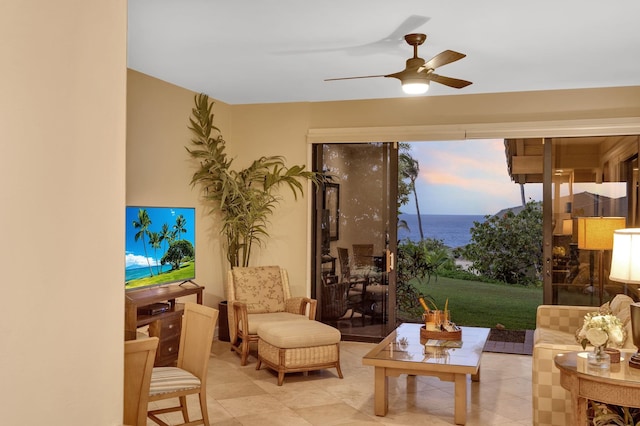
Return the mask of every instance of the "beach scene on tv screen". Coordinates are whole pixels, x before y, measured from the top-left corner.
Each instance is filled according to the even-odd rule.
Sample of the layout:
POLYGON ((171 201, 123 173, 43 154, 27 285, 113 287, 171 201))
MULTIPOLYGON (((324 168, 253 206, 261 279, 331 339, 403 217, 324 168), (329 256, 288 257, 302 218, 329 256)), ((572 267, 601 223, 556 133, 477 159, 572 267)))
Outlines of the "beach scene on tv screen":
POLYGON ((155 207, 136 207, 126 207, 125 264, 125 290, 133 289, 185 281, 195 278, 195 208, 155 207))

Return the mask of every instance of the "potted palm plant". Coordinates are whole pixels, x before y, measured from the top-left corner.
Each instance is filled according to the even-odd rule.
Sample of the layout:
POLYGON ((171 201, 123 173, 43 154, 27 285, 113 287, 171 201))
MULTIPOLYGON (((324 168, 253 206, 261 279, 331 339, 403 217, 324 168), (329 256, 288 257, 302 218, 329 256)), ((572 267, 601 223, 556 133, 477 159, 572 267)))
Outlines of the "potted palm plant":
MULTIPOLYGON (((191 180, 191 186, 199 185, 205 200, 210 203, 213 213, 218 213, 221 220, 221 232, 224 236, 224 243, 227 259, 231 268, 235 266, 248 266, 253 245, 261 245, 269 235, 267 231, 268 219, 279 202, 278 189, 284 186, 291 190, 295 198, 303 193, 302 181, 310 180, 317 184, 322 176, 305 169, 303 165, 286 166, 282 156, 263 156, 254 161, 244 170, 232 170, 232 159, 228 158, 225 152, 225 141, 220 131, 213 123, 213 103, 206 94, 195 95, 195 106, 192 110, 189 129, 193 132, 192 148, 185 147, 191 157, 200 163, 191 180)), ((220 315, 219 340, 230 341, 227 319, 227 301, 222 301, 219 305, 220 315)))
POLYGON ((317 184, 322 179, 320 174, 306 170, 304 165, 286 166, 282 156, 263 156, 255 160, 244 170, 232 170, 232 160, 225 153, 225 141, 220 131, 213 123, 213 103, 206 94, 195 95, 195 106, 192 110, 189 128, 194 135, 191 148, 185 147, 192 158, 199 161, 199 167, 192 177, 191 186, 200 185, 204 199, 212 204, 212 212, 219 212, 221 220, 221 232, 225 238, 224 242, 227 259, 231 267, 238 266, 248 266, 253 245, 262 245, 269 236, 267 231, 268 219, 281 199, 277 191, 282 187, 288 187, 296 198, 303 193, 303 181, 310 180, 317 184))

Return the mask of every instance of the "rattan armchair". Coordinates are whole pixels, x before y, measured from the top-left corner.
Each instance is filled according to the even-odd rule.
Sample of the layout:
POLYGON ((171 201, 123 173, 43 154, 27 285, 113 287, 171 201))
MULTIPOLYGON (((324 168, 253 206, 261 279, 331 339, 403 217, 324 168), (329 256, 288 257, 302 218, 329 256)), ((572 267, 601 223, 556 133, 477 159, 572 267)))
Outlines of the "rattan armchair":
POLYGON ((287 271, 279 266, 257 266, 255 267, 236 267, 228 272, 227 290, 228 308, 228 318, 231 349, 239 354, 241 358, 241 365, 246 366, 251 342, 258 342, 257 328, 263 322, 315 319, 317 304, 317 300, 304 297, 291 297, 287 271))

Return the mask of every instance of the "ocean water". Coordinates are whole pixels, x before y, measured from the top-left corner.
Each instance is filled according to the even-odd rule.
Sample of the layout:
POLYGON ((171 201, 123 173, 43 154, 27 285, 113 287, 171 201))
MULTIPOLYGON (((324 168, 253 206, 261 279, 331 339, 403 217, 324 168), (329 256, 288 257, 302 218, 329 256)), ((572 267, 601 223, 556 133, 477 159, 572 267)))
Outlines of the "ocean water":
MULTIPOLYGON (((145 266, 145 267, 125 269, 125 281, 127 282, 132 280, 146 277, 150 276, 149 266, 145 266)), ((151 267, 153 271, 154 275, 158 273, 158 266, 161 272, 166 272, 172 269, 170 264, 166 264, 160 266, 152 265, 151 267)))
MULTIPOLYGON (((484 222, 484 215, 431 215, 421 214, 422 226, 425 238, 430 238, 442 240, 446 246, 453 248, 467 245, 471 241, 470 229, 474 226, 474 222, 484 222)), ((420 241, 420 235, 417 214, 400 214, 398 219, 406 221, 409 229, 398 229, 398 240, 409 239, 415 242, 420 241)))

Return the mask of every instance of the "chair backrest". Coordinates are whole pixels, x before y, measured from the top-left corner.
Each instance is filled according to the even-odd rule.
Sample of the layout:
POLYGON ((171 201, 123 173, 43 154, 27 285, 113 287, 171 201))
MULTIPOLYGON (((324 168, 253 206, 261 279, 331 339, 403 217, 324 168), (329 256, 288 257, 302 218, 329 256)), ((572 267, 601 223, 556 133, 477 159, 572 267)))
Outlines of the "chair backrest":
POLYGON ((157 336, 148 338, 128 341, 125 342, 124 375, 124 405, 123 420, 124 424, 134 426, 145 426, 147 423, 147 413, 150 383, 155 356, 159 340, 157 336))
POLYGON ((238 301, 247 304, 247 313, 257 313, 280 312, 285 311, 285 301, 291 297, 288 279, 288 275, 285 269, 278 266, 257 266, 253 267, 235 267, 228 273, 227 292, 227 297, 229 301, 238 301))
POLYGON ((345 315, 348 309, 347 302, 347 293, 349 286, 349 281, 344 281, 338 282, 337 277, 331 276, 322 276, 322 292, 321 306, 322 320, 335 320, 345 315))
POLYGON ((353 248, 354 264, 355 267, 364 267, 373 266, 373 244, 353 244, 353 248))
POLYGON ((343 247, 338 247, 337 249, 339 262, 340 266, 340 273, 343 280, 349 280, 350 276, 349 258, 348 249, 343 247))
POLYGON ((211 354, 211 350, 215 328, 219 313, 217 309, 194 303, 185 303, 177 365, 178 367, 188 371, 200 379, 202 386, 206 386, 206 380, 208 364, 211 354))

